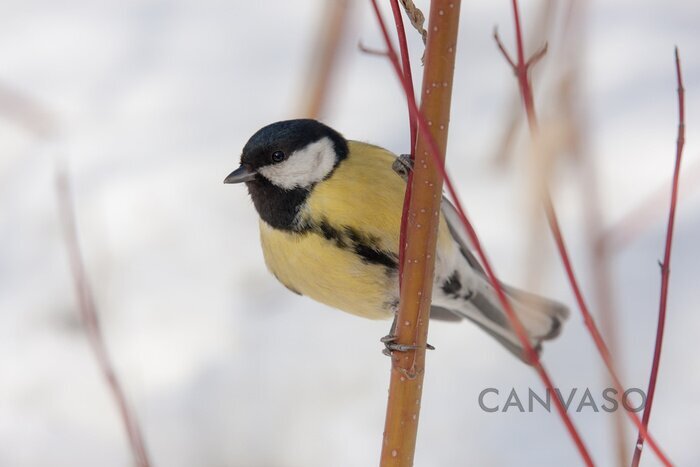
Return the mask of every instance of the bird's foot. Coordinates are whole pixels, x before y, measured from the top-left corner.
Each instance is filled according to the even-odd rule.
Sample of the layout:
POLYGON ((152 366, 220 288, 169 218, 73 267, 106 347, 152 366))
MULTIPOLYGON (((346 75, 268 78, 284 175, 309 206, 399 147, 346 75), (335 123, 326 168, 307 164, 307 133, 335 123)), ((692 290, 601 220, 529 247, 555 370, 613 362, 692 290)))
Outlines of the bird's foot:
MULTIPOLYGON (((400 344, 396 343, 397 336, 393 334, 389 334, 381 338, 380 340, 384 345, 385 347, 382 351, 383 354, 387 356, 391 356, 393 352, 404 352, 421 348, 421 346, 413 345, 400 344)), ((430 344, 426 344, 425 348, 428 350, 433 350, 436 348, 430 344)))
POLYGON ((410 172, 413 168, 413 162, 411 159, 409 154, 402 154, 392 163, 392 168, 404 181, 408 182, 408 176, 410 172))

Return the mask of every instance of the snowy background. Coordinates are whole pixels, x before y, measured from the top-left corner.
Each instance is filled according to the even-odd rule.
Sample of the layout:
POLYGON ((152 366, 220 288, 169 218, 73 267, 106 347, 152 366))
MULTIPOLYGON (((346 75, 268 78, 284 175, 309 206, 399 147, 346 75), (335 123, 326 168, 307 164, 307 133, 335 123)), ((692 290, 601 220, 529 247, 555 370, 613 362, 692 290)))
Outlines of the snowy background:
MULTIPOLYGON (((381 446, 389 367, 377 339, 387 333, 388 323, 365 321, 291 294, 266 272, 257 240, 257 216, 243 188, 223 184, 248 137, 262 125, 297 115, 324 1, 318 0, 265 2, 210 0, 185 2, 152 0, 72 1, 27 0, 3 2, 0 10, 0 467, 128 466, 132 460, 117 412, 82 332, 56 211, 54 173, 57 158, 67 161, 73 187, 82 247, 111 353, 143 430, 155 466, 376 466, 381 446), (10 95, 21 96, 50 116, 21 116, 10 95), (36 132, 54 124, 51 138, 36 132)), ((681 47, 687 93, 687 168, 700 158, 700 4, 695 0, 608 0, 589 3, 581 75, 588 153, 597 159, 607 222, 613 222, 671 178, 677 117, 673 45, 681 47)), ((438 348, 429 354, 416 457, 416 466, 573 465, 580 461, 556 413, 483 413, 476 400, 482 388, 499 388, 501 406, 511 388, 526 396, 528 387, 543 392, 537 375, 470 324, 432 323, 429 341, 438 348)), ((529 208, 524 199, 527 139, 521 138, 508 171, 493 168, 492 158, 517 87, 490 35, 496 23, 506 44, 512 44, 510 1, 466 1, 462 13, 448 161, 463 198, 498 272, 505 280, 522 286, 532 279, 527 259, 529 208)), ((684 185, 678 215, 665 345, 651 431, 678 465, 700 465, 697 435, 700 430, 700 292, 700 193, 692 189, 698 178, 684 185)), ((324 119, 350 138, 365 140, 399 152, 407 152, 406 105, 387 61, 360 53, 355 45, 382 46, 368 2, 357 1, 350 10, 352 16, 324 119)), ((623 329, 618 357, 626 386, 646 388, 655 332, 665 216, 651 213, 648 225, 614 257, 616 308, 623 329)), ((597 400, 607 384, 596 352, 577 312, 547 231, 543 229, 544 261, 537 268, 537 290, 571 304, 573 314, 560 339, 546 346, 543 359, 560 389, 590 388, 597 400)), ((589 260, 575 164, 562 165, 555 193, 565 233, 591 304, 589 260)), ((614 465, 610 415, 589 410, 571 415, 599 465, 614 465)), ((526 27, 541 2, 521 2, 526 27)), ((545 99, 548 70, 545 57, 537 94, 545 99)), ((421 43, 409 28, 414 58, 420 57, 421 43)), ((647 448, 642 464, 659 465, 647 448)), ((629 427, 630 450, 636 432, 629 427)))

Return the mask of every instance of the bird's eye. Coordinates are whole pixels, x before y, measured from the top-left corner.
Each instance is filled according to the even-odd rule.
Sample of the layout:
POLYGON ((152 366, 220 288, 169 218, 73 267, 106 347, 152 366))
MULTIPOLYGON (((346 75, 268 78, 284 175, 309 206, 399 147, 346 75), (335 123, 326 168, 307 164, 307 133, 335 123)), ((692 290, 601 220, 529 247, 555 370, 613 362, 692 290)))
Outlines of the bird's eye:
POLYGON ((281 151, 275 151, 272 155, 272 161, 276 163, 282 162, 286 157, 285 153, 281 151))

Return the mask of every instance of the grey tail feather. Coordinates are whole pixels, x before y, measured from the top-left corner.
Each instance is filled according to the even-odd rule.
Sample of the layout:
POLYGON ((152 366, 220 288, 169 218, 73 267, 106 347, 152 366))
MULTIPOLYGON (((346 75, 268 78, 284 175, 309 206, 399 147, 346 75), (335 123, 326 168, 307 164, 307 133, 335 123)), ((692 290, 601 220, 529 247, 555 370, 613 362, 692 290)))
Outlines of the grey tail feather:
MULTIPOLYGON (((453 309, 450 303, 449 312, 471 320, 502 344, 517 357, 526 363, 529 362, 520 341, 512 328, 489 279, 483 268, 473 253, 470 239, 462 227, 456 208, 444 196, 441 205, 442 214, 454 239, 459 246, 463 256, 471 268, 483 281, 469 301, 464 304, 455 305, 458 309, 453 309)), ((555 301, 500 283, 510 300, 516 313, 527 331, 534 349, 540 354, 542 341, 553 339, 561 333, 564 321, 568 318, 569 312, 565 306, 555 301)), ((439 319, 446 319, 445 313, 440 313, 439 319)))
POLYGON ((563 326, 563 322, 568 319, 570 313, 568 308, 563 304, 553 300, 528 292, 521 290, 501 282, 501 286, 508 296, 520 304, 546 314, 551 320, 551 326, 549 331, 545 334, 539 337, 540 340, 550 340, 555 338, 561 333, 563 326))
MULTIPOLYGON (((447 320, 450 313, 470 320, 494 338, 519 359, 527 364, 532 364, 527 357, 525 350, 512 327, 506 314, 503 310, 494 291, 490 293, 477 292, 469 301, 467 306, 462 309, 456 310, 433 306, 430 315, 436 319, 447 320)), ((553 339, 559 335, 563 326, 563 322, 568 316, 568 309, 560 303, 503 284, 503 289, 507 294, 515 311, 528 334, 531 344, 538 355, 542 352, 542 341, 553 339)))
POLYGON ((430 319, 441 321, 447 321, 454 322, 463 320, 463 316, 459 314, 455 313, 447 308, 442 307, 434 305, 431 305, 430 319))
MULTIPOLYGON (((524 349, 519 342, 517 344, 502 335, 495 332, 491 329, 477 321, 473 321, 476 325, 494 338, 510 352, 525 364, 532 365, 532 363, 529 359, 524 349)), ((541 354, 542 348, 541 341, 538 341, 533 344, 533 348, 538 356, 541 354)))

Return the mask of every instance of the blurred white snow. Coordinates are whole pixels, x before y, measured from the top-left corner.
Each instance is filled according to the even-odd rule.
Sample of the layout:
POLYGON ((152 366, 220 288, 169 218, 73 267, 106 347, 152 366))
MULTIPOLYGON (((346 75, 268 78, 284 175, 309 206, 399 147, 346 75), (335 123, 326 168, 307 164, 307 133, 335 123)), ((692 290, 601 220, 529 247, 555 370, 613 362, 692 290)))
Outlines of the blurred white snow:
MULTIPOLYGON (((28 97, 48 111, 59 129, 57 138, 42 141, 8 115, 0 112, 0 467, 123 466, 132 462, 119 417, 83 336, 57 219, 53 176, 58 157, 70 168, 83 251, 111 354, 141 423, 155 466, 375 466, 380 451, 389 368, 378 341, 389 323, 364 321, 289 293, 266 272, 258 244, 257 217, 243 188, 223 185, 249 135, 268 122, 294 117, 323 1, 275 2, 25 0, 0 6, 0 85, 28 97)), ((607 221, 615 220, 672 176, 677 116, 672 46, 680 45, 687 93, 686 168, 700 157, 700 5, 696 0, 650 1, 619 0, 590 3, 584 81, 590 151, 600 166, 607 221)), ((418 466, 501 465, 571 465, 578 455, 555 413, 485 413, 479 410, 477 395, 487 386, 527 394, 527 387, 542 391, 537 376, 473 326, 433 323, 429 341, 438 348, 429 354, 416 460, 418 466)), ((502 278, 524 284, 527 213, 521 176, 493 171, 488 162, 516 84, 490 36, 496 23, 507 45, 512 42, 510 2, 463 2, 448 162, 464 201, 502 278)), ((700 276, 700 193, 684 187, 679 207, 665 344, 651 430, 678 465, 700 465, 695 435, 700 429, 699 297, 696 279, 700 276)), ((360 54, 355 44, 382 46, 367 2, 356 2, 348 40, 332 88, 326 121, 348 137, 373 142, 399 153, 408 150, 405 108, 397 81, 385 59, 360 54)), ((623 332, 620 357, 627 386, 646 388, 655 330, 665 218, 661 217, 615 258, 617 308, 623 332)), ((573 314, 561 338, 545 347, 544 359, 559 388, 601 391, 605 386, 599 358, 583 326, 549 238, 541 291, 571 304, 573 314)), ((580 205, 572 185, 578 174, 564 172, 557 191, 558 208, 579 274, 589 292, 588 259, 580 205)), ((600 465, 612 465, 610 414, 586 412, 571 415, 600 465)), ((540 3, 533 0, 521 4, 526 24, 540 3)), ((420 56, 420 40, 408 29, 414 59, 420 56)), ((648 450, 642 464, 658 465, 648 450)), ((628 429, 630 451, 636 432, 628 429)))

